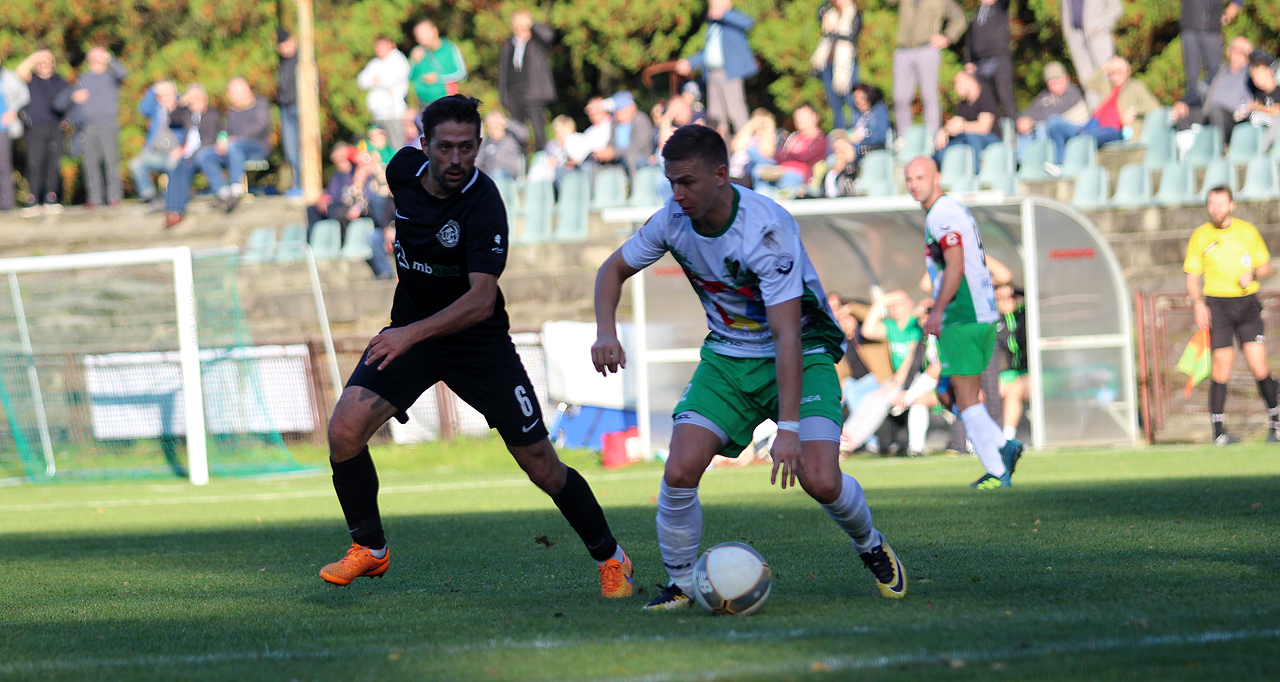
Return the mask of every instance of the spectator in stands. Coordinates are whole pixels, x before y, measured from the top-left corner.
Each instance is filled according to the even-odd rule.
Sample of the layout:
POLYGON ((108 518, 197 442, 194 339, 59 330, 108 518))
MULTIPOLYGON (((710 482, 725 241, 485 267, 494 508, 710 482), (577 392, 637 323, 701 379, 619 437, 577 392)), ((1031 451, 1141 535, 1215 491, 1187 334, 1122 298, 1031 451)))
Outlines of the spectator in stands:
POLYGON ((858 155, 847 131, 839 127, 828 134, 828 143, 832 150, 832 156, 826 176, 823 180, 822 195, 829 198, 855 196, 855 183, 858 173, 858 155))
POLYGON ((1271 149, 1275 142, 1280 124, 1280 89, 1277 85, 1275 58, 1263 50, 1255 50, 1250 58, 1249 72, 1250 76, 1249 88, 1252 99, 1247 105, 1249 118, 1256 124, 1262 126, 1264 130, 1260 151, 1265 152, 1271 149))
POLYGON ((515 180, 523 177, 526 165, 525 152, 528 140, 528 131, 520 122, 507 119, 500 111, 492 110, 484 118, 485 136, 476 157, 475 165, 491 177, 515 180))
POLYGON ((1223 52, 1222 27, 1233 22, 1243 6, 1245 0, 1181 0, 1180 32, 1186 91, 1205 90, 1213 80, 1217 70, 1219 57, 1223 52), (1199 78, 1203 68, 1204 79, 1199 78))
POLYGON ((975 168, 985 146, 1001 141, 995 125, 999 115, 999 106, 990 89, 986 87, 975 77, 964 70, 956 74, 953 80, 954 88, 958 98, 955 113, 935 135, 936 160, 941 167, 944 150, 949 146, 966 145, 973 149, 975 168))
POLYGON ((456 44, 440 36, 436 23, 425 19, 414 26, 413 33, 417 45, 410 52, 409 61, 411 65, 410 78, 420 110, 441 97, 458 93, 458 83, 466 79, 468 74, 464 58, 456 44))
POLYGON ((545 151, 545 158, 541 165, 529 168, 528 180, 553 180, 557 186, 564 175, 578 168, 579 163, 572 154, 573 150, 581 149, 583 136, 576 131, 576 125, 571 117, 560 115, 551 120, 552 139, 548 141, 545 151))
POLYGON ((1126 138, 1125 129, 1131 131, 1131 137, 1140 137, 1144 115, 1159 106, 1159 102, 1142 82, 1132 79, 1128 61, 1117 56, 1108 61, 1100 72, 1096 73, 1091 87, 1101 90, 1110 84, 1110 92, 1085 125, 1080 126, 1061 119, 1049 122, 1047 132, 1055 147, 1055 163, 1046 167, 1052 174, 1056 174, 1065 152, 1066 140, 1081 134, 1092 136, 1100 146, 1126 138))
POLYGON ((608 146, 612 138, 613 118, 611 113, 606 105, 606 99, 599 97, 592 97, 587 103, 584 109, 590 125, 583 133, 582 143, 579 149, 570 148, 570 155, 575 161, 576 165, 580 166, 596 152, 608 146))
POLYGON ((688 105, 692 115, 692 122, 706 125, 707 115, 702 99, 702 90, 697 82, 692 80, 687 82, 681 87, 680 94, 680 98, 688 105))
MULTIPOLYGON (((422 144, 421 139, 422 134, 421 111, 416 112, 412 110, 408 110, 401 119, 402 129, 402 133, 405 139, 404 146, 408 146, 420 149, 422 144)), ((391 137, 390 132, 387 137, 391 137)))
POLYGON ((184 141, 183 126, 180 121, 174 120, 173 114, 178 108, 178 93, 173 81, 163 80, 155 83, 145 93, 137 110, 150 121, 144 145, 139 155, 130 160, 129 167, 135 189, 140 200, 160 206, 158 193, 152 178, 152 173, 167 173, 181 160, 184 141))
POLYGON ((1024 146, 1034 138, 1048 139, 1047 128, 1049 120, 1062 119, 1082 127, 1087 124, 1090 117, 1090 113, 1081 90, 1072 82, 1064 66, 1060 62, 1054 61, 1045 65, 1043 72, 1046 85, 1044 90, 1015 118, 1015 126, 1018 137, 1018 156, 1020 160, 1024 146))
POLYGON ((742 82, 759 72, 755 58, 748 43, 747 34, 754 26, 754 21, 742 12, 733 9, 732 0, 709 0, 705 48, 686 59, 681 59, 676 66, 676 73, 687 78, 695 72, 703 72, 707 98, 707 115, 720 127, 723 135, 727 136, 729 122, 735 132, 745 126, 749 116, 742 82))
MULTIPOLYGON (((904 290, 896 290, 887 293, 873 303, 860 329, 861 337, 871 341, 887 341, 889 348, 893 376, 884 383, 883 390, 902 398, 902 393, 908 388, 907 379, 913 369, 912 362, 917 344, 925 341, 915 303, 904 290)), ((923 454, 925 437, 929 425, 928 414, 932 392, 926 391, 921 395, 905 401, 899 406, 907 410, 907 417, 896 416, 890 420, 900 423, 905 422, 908 429, 907 455, 918 456, 923 454)), ((895 429, 891 428, 880 440, 886 455, 895 429)))
MULTIPOLYGON (((941 51, 957 42, 963 35, 968 25, 963 11, 954 0, 910 0, 899 4, 897 47, 893 54, 893 75, 896 124, 899 138, 903 138, 912 123, 912 104, 916 89, 919 88, 923 108, 924 122, 931 136, 937 133, 941 123, 941 113, 938 96, 939 89, 938 74, 941 61, 941 51)), ((898 6, 900 0, 886 0, 889 5, 898 6)))
POLYGON ((12 140, 21 139, 25 131, 19 112, 31 101, 27 84, 12 71, 0 65, 0 211, 12 210, 15 206, 16 197, 13 176, 12 140))
POLYGON ((780 150, 775 155, 772 164, 756 165, 753 170, 753 178, 759 186, 782 189, 797 188, 811 181, 814 164, 825 159, 828 153, 826 137, 819 126, 818 115, 808 104, 800 106, 792 116, 796 129, 787 139, 780 150))
POLYGON ((857 114, 849 133, 848 140, 853 146, 857 161, 860 162, 867 152, 885 148, 890 125, 888 109, 883 100, 883 92, 875 86, 863 82, 854 90, 854 104, 857 114))
POLYGON ((247 160, 265 160, 270 151, 271 118, 268 100, 255 96, 245 78, 237 77, 228 82, 226 93, 229 105, 224 118, 224 128, 215 141, 213 147, 204 147, 195 155, 195 162, 204 174, 211 190, 227 213, 231 213, 246 190, 244 165, 247 160), (222 171, 226 167, 229 176, 222 171))
POLYGON ((993 92, 1005 115, 1011 119, 1016 116, 1017 106, 1014 98, 1013 67, 1010 46, 1010 34, 1008 8, 1010 0, 981 0, 975 17, 970 25, 966 47, 967 59, 964 70, 980 79, 984 89, 993 92))
POLYGON ((276 98, 280 119, 280 136, 282 149, 291 172, 292 187, 285 191, 285 196, 296 197, 302 196, 301 181, 300 146, 297 97, 297 38, 284 29, 277 29, 277 49, 279 57, 276 98))
POLYGON ((1094 74, 1102 69, 1103 65, 1115 55, 1113 32, 1116 24, 1123 14, 1122 0, 1061 0, 1063 30, 1079 82, 1086 88, 1085 97, 1090 110, 1096 108, 1101 101, 1104 91, 1091 90, 1089 85, 1094 74))
POLYGON ((836 0, 824 3, 819 10, 822 35, 810 60, 812 71, 820 74, 833 116, 833 127, 844 128, 858 115, 853 100, 853 89, 858 83, 859 68, 857 50, 858 40, 862 25, 861 13, 855 0, 836 0), (846 119, 846 107, 850 110, 846 119))
POLYGON ((81 72, 69 95, 70 102, 77 106, 84 134, 84 176, 88 207, 93 208, 107 203, 118 205, 123 199, 122 179, 119 170, 120 162, 119 139, 120 132, 119 113, 119 92, 121 83, 127 75, 126 68, 103 46, 93 46, 86 55, 87 70, 81 72))
POLYGON ((681 126, 690 124, 695 122, 694 114, 685 98, 677 97, 670 100, 662 109, 661 115, 656 119, 657 129, 655 137, 655 155, 650 157, 652 163, 662 164, 661 157, 656 152, 660 151, 662 147, 673 132, 681 126))
POLYGON ((1237 120, 1236 112, 1247 105, 1251 99, 1249 88, 1249 64, 1253 46, 1247 38, 1240 35, 1231 41, 1227 48, 1226 61, 1215 69, 1206 93, 1196 89, 1189 89, 1184 97, 1173 105, 1171 114, 1177 130, 1187 130, 1194 124, 1209 124, 1219 128, 1224 145, 1229 145, 1233 129, 1237 120))
POLYGON ((605 102, 605 110, 612 110, 613 122, 610 140, 608 145, 594 153, 595 161, 604 164, 621 164, 626 170, 629 177, 634 177, 636 169, 647 166, 654 152, 653 125, 648 116, 639 111, 631 92, 623 91, 616 94, 605 102))
POLYGON ((394 205, 385 174, 385 169, 375 155, 369 152, 351 148, 354 168, 350 184, 346 187, 341 201, 347 208, 346 221, 342 221, 344 237, 346 224, 361 217, 370 218, 377 228, 385 228, 394 217, 394 205))
POLYGON ((179 159, 168 171, 169 180, 165 198, 166 208, 165 229, 174 228, 185 217, 196 169, 196 155, 205 149, 214 150, 223 127, 222 117, 216 109, 210 110, 208 94, 202 85, 196 83, 188 86, 171 117, 173 123, 181 128, 183 141, 179 159))
POLYGON ((336 219, 345 226, 347 219, 347 207, 342 203, 347 189, 352 183, 354 172, 353 159, 358 150, 343 142, 337 142, 333 146, 329 157, 333 168, 325 191, 319 198, 315 204, 307 207, 308 241, 310 241, 312 228, 321 219, 336 219))
POLYGON ((535 143, 535 151, 542 151, 546 144, 546 107, 556 99, 555 84, 547 56, 555 36, 553 29, 545 24, 536 24, 529 10, 521 10, 512 15, 512 35, 504 44, 500 52, 498 87, 500 102, 514 120, 527 125, 532 132, 535 143))
POLYGON ((752 178, 754 167, 775 164, 774 158, 777 148, 779 135, 776 121, 771 112, 759 107, 752 114, 746 125, 734 135, 731 147, 730 172, 732 178, 752 178))
POLYGON ((375 154, 384 167, 394 156, 398 149, 392 146, 389 142, 387 133, 383 129, 376 127, 371 127, 366 135, 365 146, 367 150, 375 154))
POLYGON ((60 172, 60 164, 64 151, 65 134, 63 126, 65 110, 56 108, 55 102, 61 92, 69 87, 65 80, 55 72, 55 58, 51 51, 43 49, 30 55, 15 68, 15 74, 29 85, 30 101, 25 110, 27 119, 26 134, 27 176, 31 194, 28 204, 33 208, 43 204, 47 211, 56 212, 61 211, 62 182, 60 172))
MULTIPOLYGON (((357 76, 357 84, 360 89, 367 91, 366 106, 373 120, 374 125, 388 131, 389 135, 398 135, 403 126, 397 125, 407 109, 406 99, 408 92, 411 67, 405 55, 397 49, 394 41, 385 35, 377 37, 374 47, 375 56, 357 76)), ((393 138, 393 145, 398 147, 404 141, 393 138)))

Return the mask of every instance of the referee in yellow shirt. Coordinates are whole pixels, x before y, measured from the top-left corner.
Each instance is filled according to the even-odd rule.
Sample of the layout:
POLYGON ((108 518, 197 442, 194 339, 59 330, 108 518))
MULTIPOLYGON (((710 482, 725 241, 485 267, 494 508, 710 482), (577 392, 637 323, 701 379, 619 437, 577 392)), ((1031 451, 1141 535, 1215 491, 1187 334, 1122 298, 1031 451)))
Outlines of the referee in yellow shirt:
POLYGON ((1195 321, 1199 328, 1210 330, 1212 363, 1209 405, 1215 445, 1227 445, 1239 442, 1239 438, 1225 431, 1223 415, 1228 381, 1234 359, 1233 339, 1238 342, 1268 410, 1269 418, 1267 443, 1280 442, 1280 425, 1277 408, 1277 384, 1267 367, 1262 307, 1255 294, 1259 287, 1258 280, 1270 276, 1269 253, 1255 226, 1247 222, 1233 218, 1234 204, 1232 190, 1219 186, 1209 191, 1207 205, 1210 221, 1198 227, 1191 237, 1184 265, 1187 289, 1193 304, 1195 321), (1203 274, 1203 294, 1200 280, 1203 274))

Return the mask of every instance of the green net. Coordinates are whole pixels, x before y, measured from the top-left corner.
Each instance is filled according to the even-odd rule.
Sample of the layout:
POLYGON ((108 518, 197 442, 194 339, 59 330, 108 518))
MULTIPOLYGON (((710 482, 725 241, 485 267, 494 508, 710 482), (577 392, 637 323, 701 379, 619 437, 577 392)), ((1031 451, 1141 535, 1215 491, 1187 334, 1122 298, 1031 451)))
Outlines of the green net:
MULTIPOLYGON (((178 326, 172 262, 152 264, 85 268, 0 275, 0 479, 37 479, 187 476, 187 444, 178 345, 178 326)), ((233 252, 192 258, 209 472, 213 477, 301 471, 281 437, 281 420, 292 430, 313 431, 316 418, 308 386, 306 353, 290 347, 253 345, 238 294, 238 255, 233 252)))

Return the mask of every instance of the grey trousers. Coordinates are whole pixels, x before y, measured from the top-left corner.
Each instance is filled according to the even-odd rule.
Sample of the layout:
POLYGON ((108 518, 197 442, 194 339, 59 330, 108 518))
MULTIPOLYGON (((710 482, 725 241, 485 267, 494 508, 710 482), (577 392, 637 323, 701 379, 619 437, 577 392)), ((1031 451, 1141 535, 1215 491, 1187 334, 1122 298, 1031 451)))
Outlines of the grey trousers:
POLYGON ((719 123, 731 123, 735 133, 746 124, 749 118, 749 113, 746 105, 742 79, 727 79, 724 69, 710 69, 706 72, 707 82, 707 115, 719 123))
POLYGON ((931 138, 940 127, 941 119, 939 100, 938 75, 941 59, 940 52, 928 44, 914 48, 897 48, 893 54, 894 83, 893 91, 897 133, 903 138, 912 123, 912 105, 915 92, 919 87, 923 108, 924 122, 931 138))
POLYGON ((1205 84, 1211 83, 1223 59, 1224 45, 1221 30, 1204 31, 1184 29, 1180 32, 1186 89, 1189 93, 1202 79, 1205 84), (1202 67, 1205 73, 1204 78, 1200 79, 1202 67))
POLYGON ((1096 71, 1100 70, 1105 62, 1115 56, 1113 36, 1110 32, 1102 31, 1087 34, 1083 30, 1067 27, 1064 32, 1078 81, 1084 91, 1086 101, 1091 112, 1101 101, 1103 93, 1097 93, 1087 87, 1090 78, 1096 71))
POLYGON ((12 142, 7 131, 0 130, 0 210, 9 210, 15 207, 15 186, 13 180, 12 147, 12 142))
POLYGON ((84 127, 85 140, 84 163, 85 184, 88 202, 101 205, 107 202, 117 203, 123 200, 123 188, 120 167, 119 140, 119 126, 90 124, 84 127), (105 176, 106 195, 104 198, 104 177, 105 176))

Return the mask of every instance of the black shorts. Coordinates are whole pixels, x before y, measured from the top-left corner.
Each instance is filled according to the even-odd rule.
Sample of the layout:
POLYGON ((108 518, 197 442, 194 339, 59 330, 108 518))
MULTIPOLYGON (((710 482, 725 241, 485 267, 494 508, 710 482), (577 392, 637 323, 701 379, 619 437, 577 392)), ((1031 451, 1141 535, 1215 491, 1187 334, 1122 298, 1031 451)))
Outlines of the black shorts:
POLYGON ((491 428, 495 428, 508 446, 520 447, 534 444, 549 436, 538 399, 513 343, 505 336, 491 345, 478 345, 465 348, 445 348, 425 342, 417 344, 404 354, 396 358, 384 369, 378 370, 376 365, 366 365, 363 356, 346 384, 366 388, 391 403, 399 412, 394 416, 403 424, 407 419, 406 412, 425 391, 442 380, 455 394, 482 414, 491 428))
POLYGON ((1241 346, 1248 342, 1265 343, 1264 324, 1261 316, 1262 306, 1256 295, 1251 294, 1240 297, 1205 297, 1205 302, 1211 314, 1210 345, 1212 350, 1231 347, 1235 338, 1241 346))

